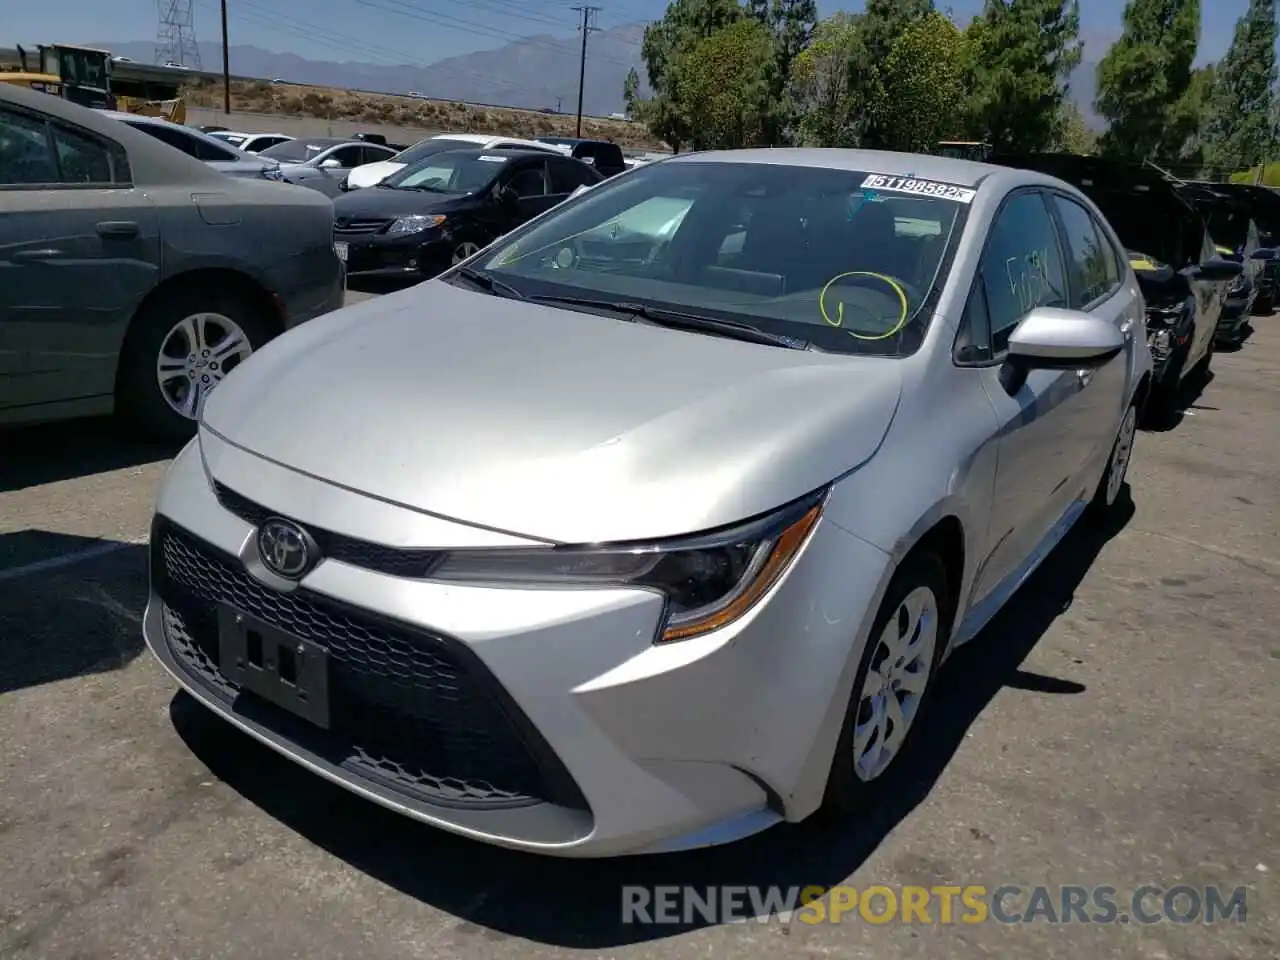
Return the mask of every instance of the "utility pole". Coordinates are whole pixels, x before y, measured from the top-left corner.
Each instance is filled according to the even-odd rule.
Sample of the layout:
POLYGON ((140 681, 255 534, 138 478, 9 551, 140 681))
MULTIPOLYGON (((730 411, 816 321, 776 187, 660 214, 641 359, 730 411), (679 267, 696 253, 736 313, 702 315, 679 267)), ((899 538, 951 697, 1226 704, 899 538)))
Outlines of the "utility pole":
POLYGON ((229 116, 231 111, 228 29, 227 0, 221 0, 222 63, 223 75, 224 113, 229 116))
POLYGON ((571 9, 581 12, 582 18, 581 28, 582 35, 580 61, 580 69, 576 129, 576 136, 580 138, 582 134, 582 122, 586 56, 588 35, 598 29, 593 26, 594 15, 603 8, 596 6, 576 6, 571 9))

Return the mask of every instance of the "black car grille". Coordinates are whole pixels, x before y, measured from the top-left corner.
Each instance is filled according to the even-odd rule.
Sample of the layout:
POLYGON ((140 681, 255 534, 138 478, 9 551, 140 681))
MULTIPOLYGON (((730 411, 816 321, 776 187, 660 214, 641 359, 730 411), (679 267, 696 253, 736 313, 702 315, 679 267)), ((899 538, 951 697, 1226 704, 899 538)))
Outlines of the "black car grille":
MULTIPOLYGON (((315 540, 323 556, 378 572, 401 577, 424 577, 444 559, 444 553, 434 550, 390 547, 315 528, 305 525, 315 540)), ((224 508, 254 526, 261 526, 268 518, 286 515, 258 504, 220 483, 214 482, 215 495, 224 508)))
POLYGON ((152 570, 163 605, 166 642, 186 673, 212 695, 308 751, 359 776, 430 803, 447 806, 512 807, 546 803, 586 810, 586 803, 562 764, 479 660, 461 643, 299 590, 277 593, 252 578, 236 559, 215 550, 160 517, 152 534, 152 570), (224 604, 327 649, 329 660, 330 729, 319 729, 235 686, 219 670, 218 609, 224 604))
POLYGON ((366 235, 379 233, 392 223, 393 219, 380 218, 376 219, 359 218, 344 219, 340 218, 335 221, 335 234, 339 236, 345 236, 366 235))

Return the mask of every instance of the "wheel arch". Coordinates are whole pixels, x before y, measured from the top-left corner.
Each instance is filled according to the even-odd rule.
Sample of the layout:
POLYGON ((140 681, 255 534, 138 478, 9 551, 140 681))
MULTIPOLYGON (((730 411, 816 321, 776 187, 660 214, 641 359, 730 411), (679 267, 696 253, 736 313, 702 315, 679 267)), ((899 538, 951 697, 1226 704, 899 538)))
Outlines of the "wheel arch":
POLYGON ((138 318, 145 315, 155 304, 178 291, 186 292, 195 289, 215 289, 223 293, 230 292, 243 297, 257 307, 273 338, 284 332, 285 324, 282 306, 263 284, 242 270, 221 266, 202 266, 171 275, 151 289, 137 306, 131 316, 115 358, 116 368, 114 372, 115 394, 119 395, 121 370, 120 358, 124 355, 129 339, 139 327, 138 318))

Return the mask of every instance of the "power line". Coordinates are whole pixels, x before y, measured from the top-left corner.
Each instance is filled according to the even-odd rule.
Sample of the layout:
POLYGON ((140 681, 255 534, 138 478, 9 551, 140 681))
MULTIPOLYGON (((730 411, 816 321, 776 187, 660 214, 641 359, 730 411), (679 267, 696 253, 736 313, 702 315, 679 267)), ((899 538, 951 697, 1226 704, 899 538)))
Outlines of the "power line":
POLYGON ((202 65, 194 28, 194 14, 192 0, 157 0, 157 13, 158 23, 154 54, 156 63, 175 63, 201 70, 202 65))
POLYGON ((584 5, 571 8, 581 13, 581 45, 576 130, 576 136, 580 138, 582 134, 582 123, 587 43, 589 34, 597 29, 593 24, 595 15, 601 8, 597 6, 588 6, 584 5))

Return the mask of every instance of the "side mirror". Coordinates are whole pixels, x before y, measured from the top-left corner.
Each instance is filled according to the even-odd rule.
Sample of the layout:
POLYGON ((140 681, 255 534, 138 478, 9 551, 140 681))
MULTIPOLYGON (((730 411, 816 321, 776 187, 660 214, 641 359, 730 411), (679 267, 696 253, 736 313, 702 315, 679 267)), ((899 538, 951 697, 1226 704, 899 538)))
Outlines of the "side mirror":
POLYGON ((1208 281, 1222 281, 1234 279, 1243 272, 1243 264, 1222 258, 1213 258, 1198 265, 1194 272, 1193 278, 1208 281))
POLYGON ((320 169, 337 169, 341 168, 341 161, 332 157, 326 159, 319 164, 320 169))
POLYGON ((1037 369, 1059 370, 1096 368, 1104 365, 1123 351, 1125 344, 1124 336, 1115 324, 1080 311, 1056 308, 1040 307, 1032 310, 1013 331, 1008 342, 1008 356, 1001 374, 1001 383, 1012 396, 1020 389, 1028 372, 1037 369))

